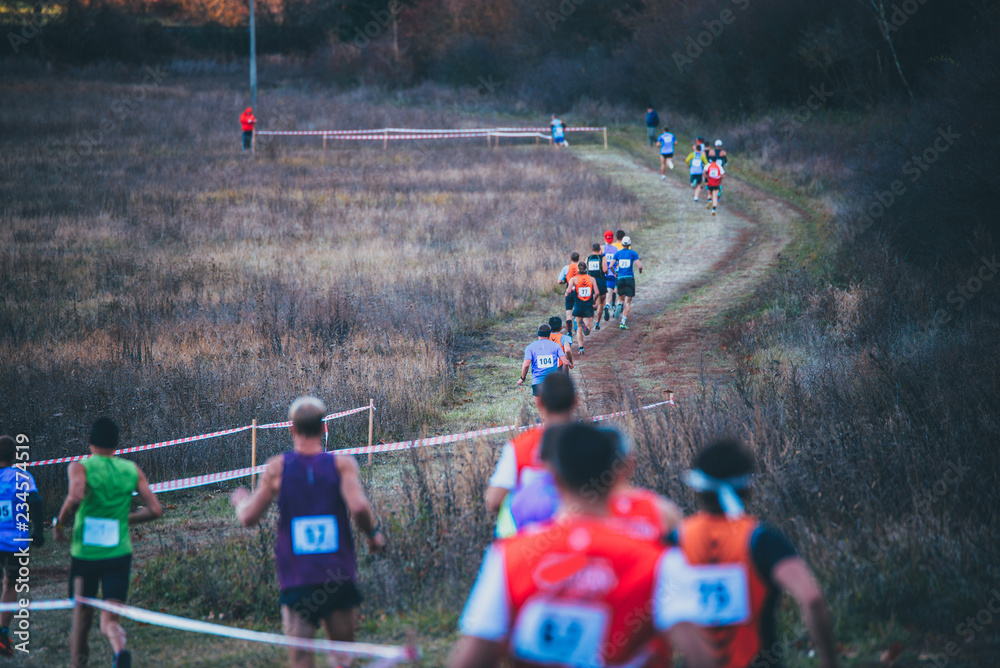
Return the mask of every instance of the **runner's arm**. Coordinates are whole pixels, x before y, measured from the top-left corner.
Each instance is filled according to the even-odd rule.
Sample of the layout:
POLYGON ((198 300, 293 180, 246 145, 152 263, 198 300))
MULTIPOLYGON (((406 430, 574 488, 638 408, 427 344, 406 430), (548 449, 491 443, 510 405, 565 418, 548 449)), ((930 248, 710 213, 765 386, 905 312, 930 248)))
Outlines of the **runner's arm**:
POLYGON ((560 347, 558 359, 564 360, 566 365, 571 369, 573 368, 573 363, 568 357, 565 350, 561 347, 560 347))
POLYGON ((509 492, 517 483, 517 468, 516 455, 512 445, 509 441, 504 446, 494 472, 489 481, 484 496, 485 505, 489 516, 496 516, 509 492))
POLYGON ((529 370, 531 365, 531 361, 529 357, 523 361, 517 386, 522 386, 526 379, 529 370))
POLYGON ((154 520, 162 516, 163 512, 163 508, 155 494, 151 489, 147 478, 143 471, 137 465, 138 478, 136 490, 140 499, 145 505, 145 506, 129 514, 128 519, 128 525, 137 524, 154 520))
POLYGON ((674 648, 678 650, 684 658, 684 666, 691 668, 715 668, 719 663, 702 629, 690 622, 682 622, 675 625, 667 634, 674 648))
POLYGON ((253 493, 242 487, 235 489, 230 498, 232 504, 236 510, 236 516, 241 525, 245 527, 255 526, 260 520, 279 492, 283 468, 283 457, 279 455, 271 458, 268 462, 259 482, 253 493))
POLYGON ((802 616, 808 628, 820 660, 820 667, 825 668, 833 668, 836 664, 836 654, 831 617, 822 592, 805 561, 801 557, 795 556, 786 558, 778 562, 771 571, 771 578, 773 582, 792 595, 799 605, 802 616))
POLYGON ((459 640, 451 654, 448 664, 449 668, 493 668, 501 664, 503 656, 503 645, 500 643, 470 636, 463 636, 459 640))
POLYGON ((642 273, 643 269, 641 261, 642 260, 636 259, 634 263, 634 266, 638 269, 640 274, 642 273))
POLYGON ((373 509, 365 493, 359 477, 359 469, 356 459, 349 455, 335 455, 335 462, 341 478, 340 492, 353 518, 359 529, 368 536, 372 536, 378 532, 380 528, 373 509))
POLYGON ((69 486, 67 495, 57 517, 57 525, 68 525, 73 518, 76 512, 83 500, 86 488, 86 472, 83 466, 78 462, 74 462, 69 465, 68 470, 69 486))
POLYGON ((573 278, 569 280, 567 288, 563 296, 569 296, 573 291, 578 282, 578 276, 574 276, 573 278))
POLYGON ((44 532, 44 522, 40 519, 45 517, 45 509, 43 500, 37 489, 30 492, 27 497, 27 501, 30 517, 35 518, 33 522, 32 545, 38 547, 44 546, 45 537, 44 532))

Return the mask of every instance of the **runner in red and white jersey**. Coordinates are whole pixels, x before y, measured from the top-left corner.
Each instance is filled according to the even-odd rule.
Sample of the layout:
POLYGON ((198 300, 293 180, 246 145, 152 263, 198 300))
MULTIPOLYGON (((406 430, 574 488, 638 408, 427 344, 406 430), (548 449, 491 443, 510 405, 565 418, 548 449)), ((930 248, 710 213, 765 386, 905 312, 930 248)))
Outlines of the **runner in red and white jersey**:
MULTIPOLYGON (((498 515, 496 535, 503 538, 512 534, 536 517, 527 518, 518 526, 518 519, 510 512, 510 504, 521 491, 540 478, 549 478, 548 471, 540 456, 542 436, 548 426, 564 424, 570 421, 577 404, 573 381, 568 374, 554 373, 547 376, 541 384, 539 413, 542 424, 519 434, 505 444, 502 451, 494 473, 490 479, 484 495, 487 511, 492 515, 498 515)), ((548 519, 554 511, 554 507, 548 513, 543 519, 548 519)))
POLYGON ((725 171, 720 161, 710 161, 705 168, 704 175, 708 192, 710 196, 710 204, 712 215, 716 215, 716 213, 722 181, 725 175, 725 171))
POLYGON ((556 520, 490 546, 460 622, 462 636, 448 663, 453 668, 499 666, 508 656, 514 666, 644 666, 651 660, 651 643, 658 637, 667 639, 685 656, 685 665, 695 668, 716 664, 703 632, 674 611, 673 592, 689 577, 683 555, 675 548, 666 548, 634 533, 627 524, 610 517, 609 489, 593 482, 615 476, 616 446, 609 437, 590 425, 572 424, 557 428, 553 471, 563 508, 556 520))

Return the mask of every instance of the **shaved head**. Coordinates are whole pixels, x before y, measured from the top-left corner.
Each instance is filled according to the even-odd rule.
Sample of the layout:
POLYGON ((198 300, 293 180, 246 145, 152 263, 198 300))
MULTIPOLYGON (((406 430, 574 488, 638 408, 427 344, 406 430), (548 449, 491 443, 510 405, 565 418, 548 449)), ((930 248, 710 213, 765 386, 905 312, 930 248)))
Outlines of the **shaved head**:
POLYGON ((297 399, 292 403, 289 409, 289 417, 297 434, 308 437, 318 436, 323 433, 323 418, 326 413, 326 408, 323 402, 315 397, 305 396, 297 399))

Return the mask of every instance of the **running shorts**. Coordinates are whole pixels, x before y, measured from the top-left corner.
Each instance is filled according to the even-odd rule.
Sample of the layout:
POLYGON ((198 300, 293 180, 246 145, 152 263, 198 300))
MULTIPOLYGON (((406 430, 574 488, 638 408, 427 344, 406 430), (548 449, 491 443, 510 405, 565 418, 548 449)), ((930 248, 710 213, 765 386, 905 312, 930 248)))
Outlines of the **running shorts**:
POLYGON ((533 384, 532 387, 532 395, 536 397, 541 395, 541 391, 542 383, 537 383, 539 384, 533 384))
POLYGON ((692 187, 694 187, 702 183, 703 179, 703 174, 690 174, 690 183, 692 187))
POLYGON ((575 305, 573 311, 573 316, 580 318, 590 318, 594 316, 594 305, 590 302, 578 302, 575 305))
POLYGON ((87 560, 71 557, 69 588, 70 598, 74 595, 74 581, 76 577, 83 577, 83 596, 92 598, 96 597, 100 585, 102 599, 126 602, 128 593, 132 555, 128 554, 123 556, 109 559, 87 560))
POLYGON ((706 185, 706 189, 709 191, 717 191, 720 189, 720 185, 706 185))
POLYGON ((606 277, 606 288, 609 290, 615 290, 617 277, 614 275, 610 275, 606 277))
POLYGON ((575 293, 571 292, 568 296, 565 297, 565 311, 572 311, 574 307, 575 303, 575 293))
MULTIPOLYGON (((15 553, 6 551, 0 551, 0 568, 6 575, 6 577, 13 581, 18 577, 19 564, 18 557, 15 553)), ((0 573, 0 577, 2 577, 2 573, 0 573)))
POLYGON ((595 275, 591 273, 591 276, 597 284, 599 295, 605 295, 608 290, 606 280, 604 275, 602 274, 595 275))
POLYGON ((674 155, 673 151, 669 153, 661 153, 660 155, 662 160, 663 159, 672 158, 674 155))
POLYGON ((634 277, 619 277, 617 281, 617 292, 620 297, 635 297, 635 281, 634 277))
POLYGON ((345 582, 329 582, 325 584, 302 586, 281 591, 279 599, 280 605, 286 606, 293 612, 314 627, 319 627, 322 621, 330 616, 333 612, 352 609, 359 606, 362 601, 361 593, 353 581, 345 582))

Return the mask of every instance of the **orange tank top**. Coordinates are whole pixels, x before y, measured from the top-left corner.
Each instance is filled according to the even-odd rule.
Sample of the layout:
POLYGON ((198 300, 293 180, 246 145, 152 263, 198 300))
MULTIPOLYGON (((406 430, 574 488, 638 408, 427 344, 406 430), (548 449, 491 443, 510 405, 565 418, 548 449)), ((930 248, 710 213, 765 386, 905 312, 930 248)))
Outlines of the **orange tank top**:
POLYGON ((658 564, 664 548, 632 534, 625 525, 596 518, 574 518, 556 522, 498 543, 503 553, 512 623, 509 642, 514 665, 593 665, 596 657, 602 665, 615 666, 649 655, 650 642, 656 638, 651 612, 658 564))
POLYGON ((717 568, 703 569, 706 574, 700 585, 703 598, 729 608, 719 613, 732 619, 728 623, 706 624, 709 640, 721 658, 723 668, 747 668, 761 649, 761 622, 770 588, 755 566, 751 551, 751 536, 760 524, 756 518, 745 516, 735 519, 703 512, 684 520, 679 533, 679 545, 689 563, 697 571, 699 566, 712 566, 717 568), (735 607, 741 600, 740 609, 735 607))
POLYGON ((585 274, 580 274, 575 288, 577 297, 580 301, 589 302, 593 300, 596 284, 593 278, 585 274))

